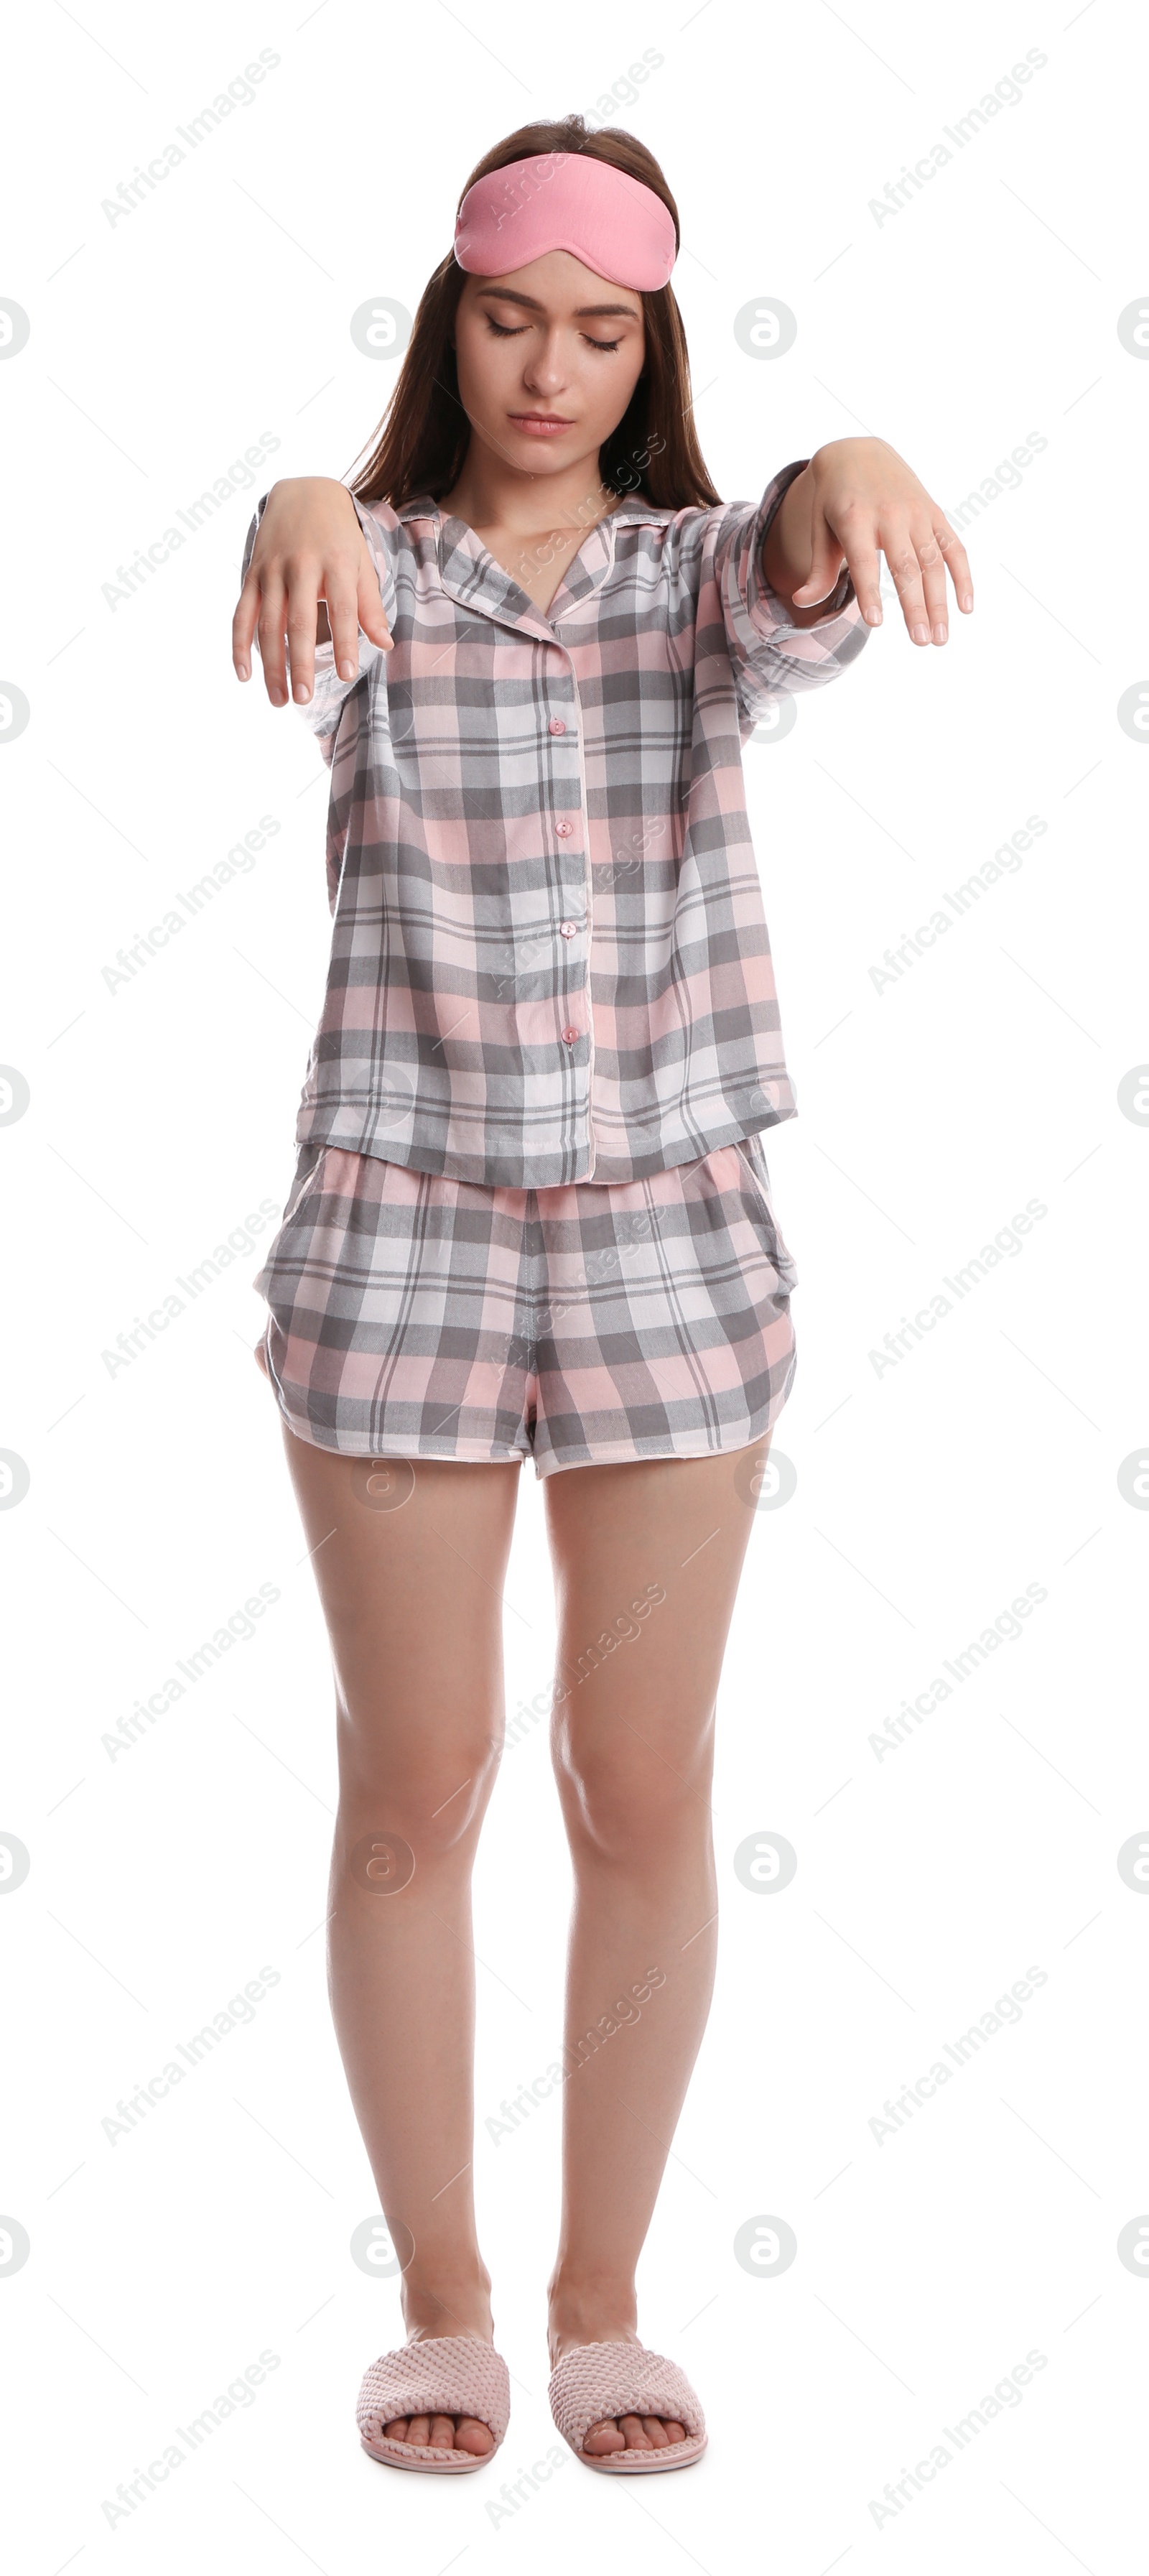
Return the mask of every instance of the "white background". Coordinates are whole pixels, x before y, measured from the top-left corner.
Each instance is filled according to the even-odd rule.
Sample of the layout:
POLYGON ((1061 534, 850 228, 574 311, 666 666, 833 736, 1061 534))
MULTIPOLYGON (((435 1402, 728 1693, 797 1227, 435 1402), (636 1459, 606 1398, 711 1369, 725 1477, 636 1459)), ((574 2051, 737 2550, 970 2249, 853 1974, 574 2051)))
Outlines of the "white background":
MULTIPOLYGON (((25 2570, 510 2567, 834 2566, 1124 2570, 1136 2561, 1147 2285, 1117 2257, 1118 2231, 1149 2206, 1145 2151, 1143 1905, 1115 1858, 1149 1823, 1135 1620, 1149 1521, 1117 1482, 1149 1431, 1142 1371, 1146 1132, 1116 1095, 1146 1054, 1142 743, 1118 724, 1118 700, 1145 679, 1143 414, 1149 376, 1116 327, 1149 284, 1136 188, 1146 67, 1130 16, 1105 7, 684 9, 221 5, 174 12, 90 4, 28 11, 9 35, 4 294, 30 314, 29 344, 0 369, 7 446, 2 670, 32 711, 0 753, 10 867, 1 1058, 31 1086, 28 1110, 1 1129, 10 1241, 1 1445, 28 1465, 30 1489, 0 1524, 10 1567, 8 1765, 1 1826, 29 1848, 30 1874, 2 1903, 10 2096, 0 2200, 32 2245, 0 2291, 7 2313, 4 2418, 25 2570), (798 1264, 798 1376, 775 1443, 797 1471, 794 1498, 757 1516, 720 1694, 715 1823, 722 1910, 718 1995, 640 2270, 640 2332, 691 2373, 712 2428, 706 2460, 673 2482, 594 2479, 571 2460, 498 2515, 499 2488, 553 2448, 543 2324, 558 2191, 556 2099, 495 2144, 484 2122, 557 2054, 568 1869, 541 1729, 506 1758, 478 1861, 478 2208, 515 2412, 496 2465, 464 2483, 389 2475, 359 2450, 353 2404, 365 2364, 402 2337, 395 2288, 355 2268, 348 2239, 376 2202, 327 2014, 321 1925, 335 1788, 328 1648, 256 1342, 252 1248, 115 1375, 102 1354, 262 1202, 280 1212, 328 952, 322 764, 302 722, 233 680, 228 635, 250 509, 277 474, 350 472, 395 377, 352 346, 349 315, 375 294, 415 307, 478 155, 532 115, 614 114, 659 154, 683 218, 678 269, 705 457, 722 495, 752 501, 778 467, 848 433, 885 436, 952 510, 1032 431, 1048 442, 967 528, 977 603, 942 650, 913 648, 893 599, 858 665, 745 760, 799 1118, 765 1137, 781 1224, 798 1264), (216 2055, 113 2146, 102 2121, 266 1963, 281 1981, 216 2055), (265 430, 280 440, 272 465, 124 604, 101 588, 265 430), (101 970, 267 813, 281 831, 184 935, 112 994, 101 970), (279 1592, 257 1629, 115 1761, 101 1738, 265 1583, 279 1592), (1036 812, 1048 829, 938 946, 879 994, 868 971, 1036 812), (955 2079, 879 2145, 869 2121, 1034 1964, 1047 1983, 955 2079), (281 58, 255 96, 116 224, 101 205, 266 46, 281 58), (110 2528, 101 2507, 266 2348, 279 2366, 166 2483, 110 2528), (1048 1212, 921 1343, 879 1376, 869 1355, 1033 1198, 1048 1212), (886 222, 870 206, 1034 47, 1048 58, 1021 94, 886 222), (1033 1583, 1034 1614, 883 1760, 868 1739, 1033 1583), (1034 2348, 1046 2366, 888 2521, 869 2508, 1034 2348), (733 317, 757 296, 790 306, 798 338, 775 363, 742 353, 733 317), (780 2278, 739 2266, 735 2231, 763 2213, 789 2222, 798 2255, 780 2278), (795 1845, 797 1876, 771 1897, 735 1877, 738 1844, 773 1832, 795 1845), (664 58, 630 99, 626 68, 649 47, 664 58)), ((553 1648, 540 1490, 526 1470, 507 1590, 508 1709, 547 1685, 553 1648)))

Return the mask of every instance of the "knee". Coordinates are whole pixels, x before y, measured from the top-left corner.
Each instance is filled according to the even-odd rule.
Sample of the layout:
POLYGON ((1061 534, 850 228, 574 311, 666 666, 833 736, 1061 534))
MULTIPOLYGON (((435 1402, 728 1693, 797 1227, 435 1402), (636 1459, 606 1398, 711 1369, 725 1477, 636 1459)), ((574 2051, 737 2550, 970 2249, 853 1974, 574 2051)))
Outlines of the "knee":
POLYGON ((633 1868, 656 1864, 709 1834, 709 1754, 696 1747, 693 1754, 667 1753, 629 1737, 626 1745, 608 1743, 591 1748, 560 1745, 555 1766, 572 1850, 633 1868))
POLYGON ((455 1851, 475 1832, 487 1805, 499 1762, 499 1744, 494 1728, 477 1723, 430 1738, 428 1719, 413 1715, 409 1725, 385 1733, 340 1710, 338 1721, 341 1819, 355 1839, 374 1831, 399 1835, 424 1864, 455 1851))

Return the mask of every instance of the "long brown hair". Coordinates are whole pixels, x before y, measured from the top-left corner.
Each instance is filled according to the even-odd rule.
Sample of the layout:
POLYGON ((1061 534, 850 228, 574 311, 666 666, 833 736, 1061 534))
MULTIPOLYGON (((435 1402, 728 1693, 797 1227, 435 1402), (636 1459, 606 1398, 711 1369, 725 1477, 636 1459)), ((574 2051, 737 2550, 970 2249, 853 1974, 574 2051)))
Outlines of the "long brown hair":
MULTIPOLYGON (((349 488, 365 503, 383 498, 395 509, 422 493, 439 500, 458 481, 470 437, 470 425, 459 398, 452 330, 466 276, 451 249, 434 271, 421 296, 401 370, 372 451, 349 488)), ((599 451, 599 474, 605 488, 621 493, 636 491, 658 508, 709 507, 720 501, 705 467, 694 426, 688 353, 681 313, 670 285, 641 294, 645 332, 645 364, 624 416, 599 451)), ((642 141, 620 128, 588 130, 581 114, 525 125, 493 147, 473 169, 458 202, 477 179, 521 158, 575 151, 605 161, 652 189, 668 208, 680 240, 678 209, 659 165, 642 141)))

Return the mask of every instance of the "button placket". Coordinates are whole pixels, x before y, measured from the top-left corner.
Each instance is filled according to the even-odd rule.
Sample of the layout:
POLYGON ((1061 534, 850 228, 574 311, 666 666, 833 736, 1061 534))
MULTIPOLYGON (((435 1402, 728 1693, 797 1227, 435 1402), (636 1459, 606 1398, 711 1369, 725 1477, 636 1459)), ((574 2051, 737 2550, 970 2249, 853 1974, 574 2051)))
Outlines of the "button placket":
MULTIPOLYGON (((585 729, 582 723, 577 678, 572 660, 572 676, 577 724, 574 746, 579 766, 580 801, 583 818, 584 842, 584 927, 586 936, 585 991, 587 1054, 587 1132, 589 1151, 587 1178, 593 1177, 597 1159, 597 1150, 593 1117, 593 1086, 595 1046, 591 992, 591 956, 594 930, 593 907, 593 886, 590 855, 589 803, 585 767, 585 729)), ((609 561, 613 563, 613 525, 608 523, 608 541, 609 561)))
MULTIPOLYGON (((436 555, 442 591, 459 607, 562 653, 568 662, 574 710, 571 722, 556 716, 547 720, 548 733, 556 737, 571 733, 571 749, 577 753, 580 781, 580 806, 584 835, 584 920, 560 925, 560 935, 571 938, 579 928, 586 931, 588 945, 584 984, 587 1018, 585 1031, 569 1026, 560 1033, 565 1044, 573 1044, 584 1034, 588 1041, 586 1126, 589 1160, 586 1178, 593 1176, 597 1157, 593 1118, 593 1075, 595 1051, 589 960, 594 933, 593 895, 589 843, 589 815, 580 700, 573 656, 555 627, 521 595, 517 605, 510 595, 515 587, 484 549, 475 550, 456 539, 445 562, 445 518, 437 501, 434 505, 436 555), (456 569, 455 556, 462 555, 463 570, 456 569)), ((600 546, 601 560, 588 588, 595 589, 610 576, 615 561, 614 513, 610 513, 591 534, 600 546)), ((573 833, 576 825, 565 815, 554 824, 557 837, 564 843, 573 833)), ((573 604, 577 607, 588 593, 584 590, 573 604)))
MULTIPOLYGON (((564 815, 558 818, 555 823, 556 835, 564 840, 571 837, 575 828, 569 817, 564 815)), ((571 1046, 575 1045, 582 1032, 572 1024, 563 1028, 561 1033, 564 1044, 571 1046)), ((576 924, 568 919, 559 923, 559 935, 568 940, 575 935, 576 924)), ((553 733, 565 733, 566 728, 564 720, 552 718, 548 729, 553 733)))
MULTIPOLYGON (((593 935, 593 904, 589 849, 589 823, 582 728, 576 721, 572 746, 578 757, 581 813, 584 837, 585 926, 588 942, 584 989, 586 998, 587 1025, 584 1032, 570 1023, 561 1030, 561 1043, 572 1048, 584 1033, 588 1043, 587 1072, 587 1129, 589 1152, 588 1179, 593 1173, 597 1157, 591 1109, 591 1094, 594 1056, 594 1039, 590 993, 590 942, 593 935)), ((576 827, 568 815, 561 815, 554 822, 555 837, 565 843, 572 835, 576 827)), ((559 935, 567 941, 574 937, 580 924, 568 918, 558 924, 559 935)), ((548 721, 548 731, 552 736, 565 735, 568 730, 566 719, 552 716, 548 721)), ((569 660, 577 716, 578 710, 578 686, 572 658, 567 647, 559 644, 569 660)))

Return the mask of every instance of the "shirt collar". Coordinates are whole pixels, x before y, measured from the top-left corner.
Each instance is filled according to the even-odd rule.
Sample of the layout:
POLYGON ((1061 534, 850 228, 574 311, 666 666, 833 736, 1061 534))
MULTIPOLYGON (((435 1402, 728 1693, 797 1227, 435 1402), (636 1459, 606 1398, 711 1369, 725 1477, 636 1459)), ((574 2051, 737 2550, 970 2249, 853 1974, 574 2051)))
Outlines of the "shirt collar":
MULTIPOLYGON (((608 514, 613 519, 637 517, 658 520, 674 514, 672 510, 652 503, 642 495, 632 493, 623 496, 617 508, 608 514)), ((442 517, 441 504, 426 492, 409 498, 394 514, 401 523, 414 518, 442 517)))
POLYGON ((445 591, 461 605, 553 641, 556 618, 563 622, 597 591, 614 562, 615 529, 619 521, 663 523, 670 514, 632 492, 593 526, 574 556, 546 614, 488 552, 468 523, 443 512, 441 504, 424 492, 409 499, 395 514, 400 524, 422 518, 432 520, 440 576, 445 591))

